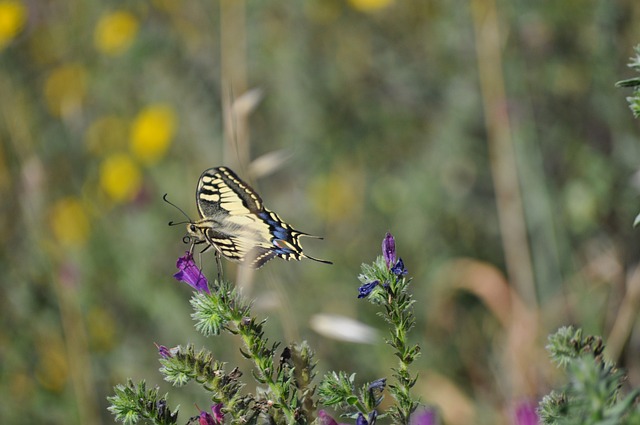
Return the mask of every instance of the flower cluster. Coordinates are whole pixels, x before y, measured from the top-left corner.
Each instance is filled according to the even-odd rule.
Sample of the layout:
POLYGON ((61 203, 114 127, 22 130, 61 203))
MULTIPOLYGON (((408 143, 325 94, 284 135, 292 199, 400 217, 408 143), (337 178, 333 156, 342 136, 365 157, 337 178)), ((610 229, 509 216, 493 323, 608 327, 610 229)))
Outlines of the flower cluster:
MULTIPOLYGON (((212 353, 204 349, 197 351, 191 345, 169 348, 163 345, 156 345, 162 366, 160 370, 166 380, 175 386, 180 386, 196 381, 209 393, 212 402, 210 410, 202 410, 188 422, 203 425, 221 425, 225 423, 256 424, 265 417, 272 424, 309 424, 315 421, 321 425, 341 425, 327 411, 315 409, 320 405, 335 407, 357 425, 375 425, 380 418, 389 417, 395 425, 435 425, 436 417, 432 410, 416 411, 419 404, 410 392, 417 378, 409 372, 409 367, 419 353, 419 346, 407 344, 407 334, 414 324, 412 309, 413 301, 408 291, 409 281, 403 260, 397 256, 394 237, 388 232, 382 243, 382 255, 371 265, 363 265, 359 298, 366 298, 375 305, 383 305, 385 321, 391 325, 390 338, 386 341, 395 351, 400 364, 391 370, 395 383, 389 386, 385 377, 356 387, 355 374, 328 372, 317 386, 313 384, 315 366, 314 353, 306 343, 291 344, 277 354, 279 343, 270 343, 264 335, 265 320, 259 320, 251 315, 251 303, 243 298, 232 283, 222 280, 212 287, 195 262, 191 252, 187 252, 177 260, 174 278, 189 285, 195 291, 191 300, 196 329, 206 336, 215 336, 225 331, 240 337, 243 344, 242 355, 254 363, 252 375, 261 386, 254 396, 243 391, 245 384, 240 381, 242 374, 237 367, 227 373, 224 363, 215 359, 212 353), (379 411, 383 395, 388 390, 397 402, 386 412, 379 411)), ((166 425, 176 423, 178 413, 170 413, 165 398, 149 400, 155 393, 146 394, 131 386, 116 388, 116 395, 110 398, 116 419, 132 425, 140 418, 150 418, 154 423, 166 425)))
MULTIPOLYGON (((396 256, 395 238, 388 231, 382 242, 382 250, 384 262, 388 273, 383 273, 384 287, 389 287, 389 280, 396 280, 407 274, 408 272, 405 268, 403 260, 396 256)), ((370 295, 373 291, 380 283, 380 279, 371 279, 371 280, 363 283, 359 288, 359 293, 358 298, 364 298, 370 295)))
MULTIPOLYGON (((388 414, 395 424, 409 424, 410 419, 416 423, 433 424, 435 420, 419 422, 415 422, 417 415, 413 415, 419 404, 410 391, 418 378, 409 372, 409 367, 419 354, 419 346, 408 344, 407 335, 415 323, 412 310, 413 300, 408 290, 410 280, 406 278, 407 272, 403 260, 397 255, 395 238, 388 232, 382 242, 382 253, 373 264, 363 264, 359 278, 362 283, 358 290, 358 298, 365 298, 375 305, 384 307, 381 315, 391 326, 387 343, 393 348, 400 363, 393 371, 393 376, 397 382, 388 389, 397 402, 389 409, 388 414)), ((370 425, 375 423, 378 416, 376 395, 367 396, 367 391, 382 391, 386 384, 384 379, 376 381, 358 395, 353 387, 353 375, 349 376, 334 373, 326 375, 319 388, 321 402, 327 405, 336 405, 346 410, 346 414, 356 420, 356 424, 370 425), (357 413, 352 411, 353 407, 357 407, 357 413)))

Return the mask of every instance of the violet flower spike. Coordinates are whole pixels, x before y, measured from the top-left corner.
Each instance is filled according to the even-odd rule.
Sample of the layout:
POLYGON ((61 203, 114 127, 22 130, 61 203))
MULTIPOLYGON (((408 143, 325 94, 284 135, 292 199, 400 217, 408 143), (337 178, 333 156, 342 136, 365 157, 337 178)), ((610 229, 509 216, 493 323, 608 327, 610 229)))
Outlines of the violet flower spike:
POLYGON ((322 425, 339 425, 334 418, 329 415, 323 410, 319 410, 318 413, 319 424, 322 425))
POLYGON ((359 413, 357 418, 356 421, 356 425, 368 425, 368 421, 367 421, 362 413, 359 413))
POLYGON ((374 280, 374 281, 367 283, 364 284, 359 287, 359 292, 358 299, 367 297, 380 282, 378 280, 374 280))
POLYGON ((395 240, 391 233, 387 232, 382 242, 382 250, 385 261, 388 269, 391 269, 396 262, 396 255, 395 240))
POLYGON ((186 283, 199 292, 203 292, 210 293, 207 280, 200 269, 198 268, 193 259, 193 256, 190 252, 186 252, 184 256, 181 257, 177 260, 176 267, 180 270, 173 275, 175 279, 186 283))
POLYGON ((405 269, 403 261, 400 257, 397 262, 390 270, 392 273, 398 277, 400 277, 407 274, 409 272, 405 269))
POLYGON ((434 410, 428 409, 422 409, 424 410, 417 411, 412 414, 410 420, 410 425, 436 425, 436 415, 434 410))
POLYGON ((163 345, 159 345, 155 343, 154 343, 156 346, 158 350, 159 355, 163 358, 172 358, 173 356, 170 349, 163 345))
POLYGON ((219 423, 214 420, 214 419, 211 414, 208 413, 202 410, 198 418, 199 425, 216 425, 219 423))
POLYGON ((212 413, 213 419, 214 419, 216 424, 223 424, 224 420, 224 414, 222 411, 223 405, 222 403, 218 403, 216 404, 211 406, 212 413))
POLYGON ((376 390, 384 390, 384 389, 386 385, 386 378, 381 378, 374 381, 369 384, 368 389, 369 391, 376 390))
POLYGON ((535 403, 527 401, 525 401, 518 404, 515 409, 515 425, 539 425, 539 419, 537 414, 536 407, 535 403))

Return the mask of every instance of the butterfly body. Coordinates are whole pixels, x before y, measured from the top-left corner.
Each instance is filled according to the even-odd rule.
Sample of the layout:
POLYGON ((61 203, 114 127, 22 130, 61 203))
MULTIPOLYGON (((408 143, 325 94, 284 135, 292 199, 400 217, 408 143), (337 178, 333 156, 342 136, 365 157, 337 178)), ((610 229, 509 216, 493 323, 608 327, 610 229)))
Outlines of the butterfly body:
POLYGON ((194 244, 206 243, 214 248, 227 259, 259 268, 272 258, 279 257, 287 260, 307 258, 324 263, 331 263, 305 255, 298 239, 302 236, 315 237, 294 229, 286 223, 275 213, 265 208, 259 195, 231 170, 225 167, 217 167, 205 170, 200 177, 196 191, 196 199, 200 220, 187 224, 187 230, 194 244))

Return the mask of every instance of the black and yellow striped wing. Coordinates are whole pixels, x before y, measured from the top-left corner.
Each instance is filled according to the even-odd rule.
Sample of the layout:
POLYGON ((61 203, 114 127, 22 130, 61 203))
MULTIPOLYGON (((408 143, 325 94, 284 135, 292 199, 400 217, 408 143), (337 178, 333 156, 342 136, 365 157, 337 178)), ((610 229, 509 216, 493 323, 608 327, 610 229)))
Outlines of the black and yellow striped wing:
POLYGON ((305 255, 298 239, 302 236, 312 236, 294 229, 273 212, 265 208, 259 195, 232 171, 224 166, 205 170, 200 177, 196 191, 197 206, 201 219, 191 225, 196 227, 199 242, 207 242, 228 259, 259 268, 272 258, 279 257, 287 260, 307 258, 324 263, 331 263, 305 255))

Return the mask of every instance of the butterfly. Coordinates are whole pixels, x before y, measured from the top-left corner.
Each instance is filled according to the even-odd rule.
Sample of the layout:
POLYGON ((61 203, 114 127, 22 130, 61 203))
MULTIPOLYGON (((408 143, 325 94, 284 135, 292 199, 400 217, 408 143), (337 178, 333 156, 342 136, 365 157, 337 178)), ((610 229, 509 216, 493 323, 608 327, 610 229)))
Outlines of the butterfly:
POLYGON ((304 258, 332 265, 330 261, 318 259, 305 254, 299 241, 302 236, 322 239, 297 230, 286 223, 275 213, 265 207, 261 198, 251 187, 227 167, 216 167, 205 170, 200 177, 196 190, 196 202, 200 219, 187 224, 188 239, 192 242, 192 250, 195 244, 207 243, 204 251, 212 247, 221 255, 227 259, 257 268, 276 257, 288 260, 300 260, 304 258))

